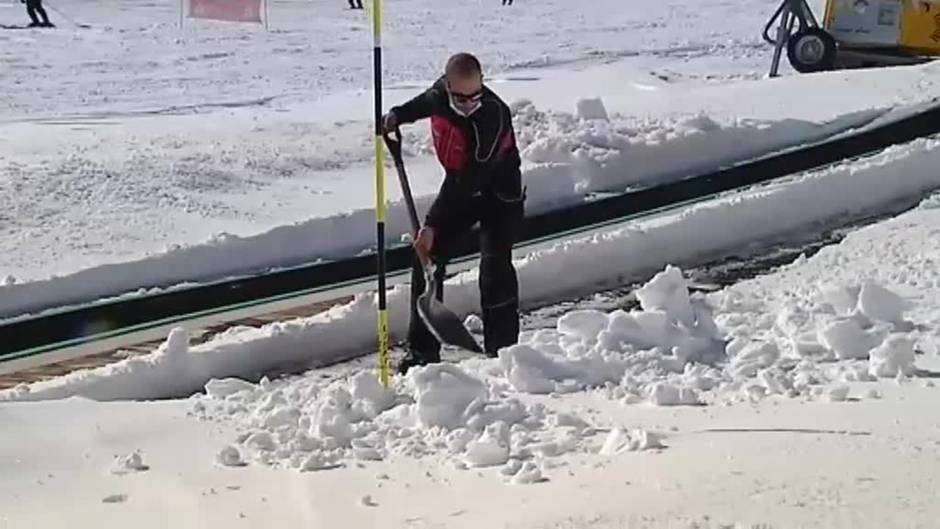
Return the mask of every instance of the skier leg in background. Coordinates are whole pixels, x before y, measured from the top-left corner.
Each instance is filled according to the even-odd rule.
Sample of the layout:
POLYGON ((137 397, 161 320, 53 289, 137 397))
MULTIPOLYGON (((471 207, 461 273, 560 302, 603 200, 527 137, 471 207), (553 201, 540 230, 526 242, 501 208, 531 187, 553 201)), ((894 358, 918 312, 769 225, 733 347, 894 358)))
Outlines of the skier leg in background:
POLYGON ((351 10, 352 9, 364 9, 363 7, 362 0, 348 0, 349 5, 351 10))
MULTIPOLYGON (((479 220, 480 226, 481 259, 479 280, 484 327, 484 349, 487 355, 495 357, 500 348, 517 343, 519 330, 517 277, 511 259, 511 250, 523 212, 524 196, 521 184, 520 160, 509 107, 483 83, 482 69, 478 60, 470 54, 460 53, 449 59, 443 76, 426 91, 405 104, 391 109, 384 119, 384 127, 388 132, 402 125, 430 117, 435 150, 439 161, 445 170, 445 178, 414 244, 416 252, 422 252, 441 265, 451 255, 452 245, 479 220)), ((409 329, 409 352, 398 368, 404 374, 410 367, 440 361, 440 345, 425 327, 416 310, 416 300, 424 290, 423 274, 418 264, 412 274, 411 322, 409 329)), ((440 270, 436 281, 442 282, 443 274, 440 270)))
POLYGON ((54 27, 54 25, 50 22, 47 14, 42 5, 41 0, 23 0, 27 8, 27 13, 31 20, 29 27, 54 27), (36 18, 38 13, 40 18, 36 18))
POLYGON ((511 5, 513 4, 513 0, 502 0, 502 5, 506 6, 507 5, 511 5))

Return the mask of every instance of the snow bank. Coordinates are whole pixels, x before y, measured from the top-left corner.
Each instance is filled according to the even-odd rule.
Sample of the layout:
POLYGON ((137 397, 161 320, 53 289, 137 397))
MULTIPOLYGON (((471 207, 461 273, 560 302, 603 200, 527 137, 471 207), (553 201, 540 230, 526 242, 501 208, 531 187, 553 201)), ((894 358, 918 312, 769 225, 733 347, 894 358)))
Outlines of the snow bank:
MULTIPOLYGON (((692 262, 714 257, 761 239, 781 236, 808 227, 819 229, 828 222, 840 224, 860 216, 869 216, 884 204, 940 186, 940 176, 935 169, 940 160, 940 141, 922 140, 858 162, 787 179, 752 190, 689 207, 682 212, 556 244, 517 260, 523 305, 544 303, 638 278, 672 263, 692 262)), ((275 366, 329 362, 374 348, 374 299, 361 295, 351 303, 310 318, 278 323, 256 329, 234 329, 188 350, 172 339, 155 354, 0 393, 0 399, 37 400, 80 395, 101 400, 152 398, 191 394, 212 378, 253 377, 275 366)), ((689 328, 689 314, 700 315, 705 307, 694 302, 685 308, 683 294, 676 291, 674 272, 657 279, 666 283, 662 291, 647 297, 646 303, 660 308, 637 315, 619 314, 608 320, 607 334, 597 332, 598 341, 627 336, 638 344, 668 340, 662 344, 680 361, 694 357, 703 337, 711 334, 708 328, 689 328), (686 329, 682 333, 668 327, 663 308, 686 329)), ((540 336, 531 336, 507 358, 526 377, 519 380, 547 387, 563 381, 573 369, 585 376, 595 376, 594 365, 608 359, 576 353, 550 356, 537 347, 540 336)), ((478 311, 477 274, 472 271, 448 280, 446 295, 448 306, 463 315, 478 311)), ((803 357, 836 355, 816 337, 825 329, 814 326, 788 335, 792 346, 803 357)), ((406 329, 407 290, 401 286, 388 292, 391 334, 401 337, 406 329)), ((868 300, 884 297, 873 288, 852 318, 880 325, 898 325, 877 318, 897 319, 897 306, 882 303, 883 313, 868 307, 868 300)), ((760 358, 773 352, 766 349, 732 361, 739 369, 760 373, 770 362, 760 358)), ((800 327, 808 316, 795 309, 778 316, 782 328, 800 327)), ((585 315, 587 341, 580 346, 589 349, 591 334, 605 324, 597 315, 585 315)), ((821 301, 851 304, 852 291, 816 294, 821 301)), ((735 353, 753 348, 747 340, 728 346, 735 353)), ((572 348, 585 337, 566 334, 564 346, 572 348)), ((767 372, 763 377, 775 381, 776 372, 767 372)))
POLYGON ((787 148, 814 142, 863 125, 882 114, 885 110, 870 110, 848 114, 830 122, 821 124, 798 120, 771 121, 740 119, 729 122, 719 122, 704 114, 669 120, 647 120, 627 119, 621 116, 608 117, 602 99, 582 99, 577 102, 575 115, 541 111, 525 100, 515 102, 516 127, 523 159, 534 166, 525 178, 535 198, 543 199, 539 186, 544 175, 540 168, 551 167, 550 177, 575 186, 558 199, 567 199, 573 191, 594 192, 620 192, 631 188, 646 187, 682 179, 787 148))
MULTIPOLYGON (((856 112, 825 124, 794 120, 772 122, 740 120, 722 124, 703 116, 678 121, 656 120, 637 123, 623 116, 612 120, 580 119, 571 114, 539 112, 530 102, 516 103, 516 124, 525 164, 523 177, 528 190, 527 211, 532 214, 581 202, 585 192, 624 189, 638 185, 649 185, 687 177, 783 148, 823 138, 871 120, 879 111, 856 112)), ((221 232, 203 244, 174 247, 162 253, 133 261, 97 266, 59 277, 27 282, 4 281, 0 286, 0 318, 8 318, 62 306, 79 304, 154 288, 167 288, 186 283, 197 283, 315 262, 354 256, 374 247, 374 210, 360 209, 346 213, 313 219, 245 237, 221 232)), ((409 231, 406 209, 400 201, 389 204, 387 226, 389 240, 396 240, 409 231)), ((602 101, 579 102, 579 115, 594 116, 604 110, 602 101)), ((419 138, 419 153, 430 154, 430 140, 424 132, 419 138)), ((416 197, 419 209, 426 209, 432 196, 416 197)))

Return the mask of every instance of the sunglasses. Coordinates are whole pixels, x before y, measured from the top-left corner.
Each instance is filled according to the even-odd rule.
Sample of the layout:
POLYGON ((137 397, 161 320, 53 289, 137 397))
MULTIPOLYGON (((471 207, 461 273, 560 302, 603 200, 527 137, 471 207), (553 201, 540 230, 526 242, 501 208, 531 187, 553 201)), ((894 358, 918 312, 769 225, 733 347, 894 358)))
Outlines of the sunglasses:
POLYGON ((482 89, 469 94, 462 93, 454 91, 448 83, 447 88, 448 93, 455 103, 464 104, 477 103, 482 99, 483 93, 482 89))

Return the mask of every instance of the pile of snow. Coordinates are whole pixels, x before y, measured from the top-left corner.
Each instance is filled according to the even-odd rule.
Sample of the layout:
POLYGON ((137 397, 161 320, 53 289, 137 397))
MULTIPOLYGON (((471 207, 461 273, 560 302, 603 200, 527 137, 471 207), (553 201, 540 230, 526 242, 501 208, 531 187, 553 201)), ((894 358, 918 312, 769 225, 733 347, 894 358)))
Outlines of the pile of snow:
POLYGON ((540 403, 526 404, 519 394, 556 394, 602 388, 620 396, 647 394, 652 402, 660 404, 699 403, 692 384, 699 388, 711 387, 702 381, 707 372, 690 366, 721 361, 725 347, 701 296, 690 297, 682 273, 670 266, 640 290, 641 310, 606 314, 594 311, 575 311, 558 320, 557 329, 524 333, 521 344, 501 350, 499 359, 472 359, 457 365, 441 364, 412 369, 406 377, 395 377, 391 388, 382 388, 373 372, 360 371, 349 379, 325 383, 315 376, 272 381, 264 378, 258 386, 232 379, 209 381, 204 395, 194 395, 193 414, 206 419, 235 421, 245 432, 239 439, 242 449, 227 445, 216 457, 220 464, 233 467, 242 463, 241 451, 249 452, 254 462, 309 471, 333 468, 354 461, 383 460, 392 457, 438 457, 459 468, 503 467, 501 472, 514 483, 531 483, 543 480, 544 461, 577 450, 611 454, 662 447, 659 436, 643 431, 628 431, 616 425, 601 447, 592 441, 598 430, 585 418, 550 410, 540 403))
MULTIPOLYGON (((520 344, 499 351, 499 359, 510 383, 516 390, 529 393, 557 393, 577 391, 610 383, 620 383, 626 375, 629 381, 653 371, 682 373, 689 363, 712 365, 723 359, 725 345, 715 326, 710 310, 701 297, 690 299, 685 281, 679 269, 670 266, 636 293, 643 310, 627 312, 620 310, 607 314, 596 311, 572 311, 560 318, 556 330, 545 330, 523 334, 520 344)), ((646 384, 628 383, 628 392, 645 396, 659 404, 696 403, 697 399, 693 389, 679 390, 655 379, 646 384)))
MULTIPOLYGON (((824 124, 795 120, 772 122, 742 120, 720 123, 704 115, 681 119, 642 120, 618 116, 610 120, 594 118, 606 113, 601 100, 580 100, 577 114, 538 111, 529 101, 514 104, 516 128, 524 160, 523 177, 528 192, 527 213, 534 214, 583 202, 586 193, 657 184, 708 172, 722 166, 819 139, 859 126, 884 111, 853 113, 824 124)), ((146 294, 144 289, 169 288, 269 270, 358 255, 374 247, 374 210, 360 206, 349 211, 277 227, 256 235, 242 236, 223 232, 200 244, 174 245, 144 258, 91 267, 59 277, 24 282, 8 281, 0 282, 0 319, 117 296, 146 294)), ((391 241, 411 231, 406 209, 401 201, 389 203, 386 230, 391 241)), ((431 138, 424 127, 413 134, 420 154, 431 156, 431 138)), ((259 164, 257 155, 233 147, 218 155, 225 159, 248 155, 246 163, 259 164)), ((283 148, 259 148, 272 165, 284 164, 283 148)), ((113 185, 112 170, 96 170, 95 177, 113 185)), ((427 208, 433 196, 417 196, 418 210, 427 208)), ((299 174, 312 163, 298 157, 299 174)), ((123 175, 128 178, 140 170, 135 165, 123 175)), ((297 150, 311 149, 305 138, 297 150)), ((196 185, 187 177, 182 177, 184 186, 196 185)), ((168 164, 164 154, 153 163, 168 164)), ((147 186, 166 179, 148 179, 147 186)), ((62 174, 71 175, 74 171, 65 167, 62 174)), ((152 189, 145 195, 161 195, 152 189)), ((128 186, 143 185, 129 181, 128 186)))
MULTIPOLYGON (((541 480, 539 461, 579 449, 590 449, 585 443, 596 432, 580 421, 573 421, 548 410, 542 405, 527 405, 515 398, 507 397, 495 377, 475 376, 470 371, 448 363, 413 369, 406 377, 396 377, 391 389, 382 388, 373 372, 361 371, 350 379, 321 385, 315 376, 275 381, 263 380, 260 385, 241 388, 235 392, 194 397, 193 413, 199 417, 235 421, 246 431, 238 440, 253 462, 308 471, 329 469, 354 461, 372 461, 398 457, 437 457, 459 468, 494 467, 524 461, 508 477, 519 484, 541 480)), ((227 446, 217 456, 221 464, 233 466, 242 464, 239 448, 227 446)))
MULTIPOLYGON (((555 329, 523 332, 520 344, 500 350, 499 359, 470 359, 457 365, 445 363, 412 369, 407 376, 394 378, 391 388, 382 388, 373 372, 360 371, 348 379, 326 383, 314 375, 250 385, 238 380, 215 380, 206 385, 206 394, 193 396, 193 414, 204 419, 232 421, 244 431, 238 440, 254 462, 306 471, 330 469, 344 465, 400 457, 433 458, 461 469, 495 467, 514 484, 541 481, 552 459, 574 450, 609 455, 663 448, 661 434, 614 425, 602 443, 595 436, 608 425, 595 425, 583 417, 553 410, 523 395, 598 391, 627 405, 647 402, 653 405, 694 405, 780 396, 813 398, 824 393, 832 403, 847 400, 850 388, 835 377, 836 370, 819 361, 836 359, 836 352, 819 343, 815 349, 827 354, 803 356, 810 347, 784 348, 776 342, 757 340, 753 328, 732 328, 738 336, 729 344, 724 340, 703 294, 690 295, 680 269, 669 266, 636 292, 641 309, 628 312, 570 311, 558 320, 555 329)), ((911 372, 914 357, 909 340, 892 336, 870 351, 874 375, 885 376, 911 372)), ((891 292, 871 283, 854 291, 871 291, 876 299, 859 294, 856 307, 903 325, 903 314, 891 310, 904 305, 891 292)), ((238 450, 228 445, 217 459, 241 464, 238 450)), ((730 310, 719 317, 727 323, 736 312, 730 310)), ((821 317, 815 325, 829 328, 821 317)))
MULTIPOLYGON (((879 207, 940 186, 940 176, 935 169, 940 160, 940 141, 920 140, 864 160, 792 178, 686 208, 681 212, 562 242, 516 260, 523 306, 549 303, 643 277, 671 263, 692 263, 715 258, 761 239, 768 239, 810 228, 814 230, 868 216, 879 207)), ((157 398, 193 394, 214 378, 238 377, 251 378, 278 366, 326 363, 374 349, 375 295, 360 295, 353 301, 315 316, 256 328, 234 328, 191 348, 183 338, 171 338, 158 352, 93 370, 76 372, 57 379, 0 392, 0 400, 44 400, 78 395, 101 400, 157 398)), ((903 331, 897 300, 876 287, 858 284, 859 299, 850 291, 814 293, 817 300, 855 312, 827 319, 824 326, 803 328, 815 316, 796 306, 775 316, 788 337, 785 343, 764 335, 733 340, 727 349, 735 366, 748 373, 756 373, 768 381, 764 386, 776 386, 775 356, 786 348, 796 350, 799 358, 862 356, 870 338, 872 348, 883 342, 885 330, 903 331)), ((551 357, 541 343, 556 337, 528 336, 506 361, 518 365, 519 372, 539 374, 531 382, 545 386, 565 381, 571 371, 595 377, 594 364, 611 361, 590 351, 592 338, 607 340, 623 334, 637 340, 667 340, 662 344, 677 366, 697 354, 706 330, 689 327, 689 317, 701 311, 701 303, 680 308, 681 292, 646 297, 647 305, 669 311, 686 329, 678 333, 666 327, 660 310, 641 317, 624 313, 610 316, 606 324, 596 315, 581 316, 592 322, 585 330, 588 340, 555 330, 565 357, 551 357)), ((477 271, 469 271, 447 281, 445 298, 449 307, 463 316, 479 310, 477 271)), ((392 337, 403 337, 407 324, 407 287, 398 286, 388 293, 392 337)), ((734 329, 735 294, 715 305, 725 314, 718 322, 734 329)), ((663 401, 689 402, 690 395, 662 388, 663 401)), ((775 317, 762 310, 757 325, 773 327, 775 317)))

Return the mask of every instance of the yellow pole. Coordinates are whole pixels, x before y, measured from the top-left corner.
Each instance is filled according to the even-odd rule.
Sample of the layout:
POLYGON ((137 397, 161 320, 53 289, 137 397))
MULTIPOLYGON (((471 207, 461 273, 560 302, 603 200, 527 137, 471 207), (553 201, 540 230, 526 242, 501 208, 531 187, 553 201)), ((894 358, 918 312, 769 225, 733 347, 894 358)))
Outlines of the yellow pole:
POLYGON ((390 374, 388 319, 386 300, 386 270, 385 237, 386 204, 384 178, 384 151, 382 129, 383 104, 382 99, 382 70, 381 21, 382 9, 381 0, 373 0, 372 16, 373 28, 373 65, 375 134, 374 138, 375 156, 375 207, 376 215, 378 299, 378 333, 379 379, 383 386, 388 387, 390 374))

